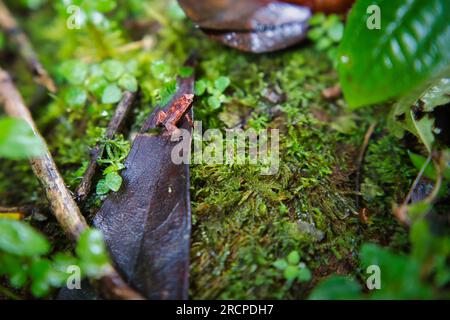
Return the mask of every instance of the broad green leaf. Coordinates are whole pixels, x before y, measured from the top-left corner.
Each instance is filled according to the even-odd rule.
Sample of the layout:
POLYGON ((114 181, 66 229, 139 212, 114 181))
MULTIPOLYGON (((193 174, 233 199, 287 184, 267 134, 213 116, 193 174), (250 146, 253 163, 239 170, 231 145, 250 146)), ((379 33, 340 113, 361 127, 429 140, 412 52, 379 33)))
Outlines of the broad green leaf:
POLYGON ((0 158, 19 159, 29 157, 36 157, 42 155, 44 148, 43 142, 34 133, 29 125, 23 120, 12 118, 4 118, 0 120, 0 158))
POLYGON ((21 287, 25 284, 27 276, 26 269, 22 261, 22 257, 19 257, 15 255, 2 252, 4 253, 0 253, 0 275, 8 275, 11 285, 17 288, 21 287))
POLYGON ((358 0, 352 8, 340 47, 338 69, 342 88, 346 99, 351 107, 355 107, 382 102, 388 99, 400 96, 420 85, 431 78, 442 74, 450 63, 450 27, 448 16, 450 9, 450 0, 415 0, 403 1, 381 0, 358 0), (373 13, 367 13, 367 8, 372 5, 376 5, 380 8, 381 16, 381 29, 368 29, 367 20, 373 13))
POLYGON ((333 276, 325 280, 315 287, 309 297, 310 300, 318 300, 355 299, 359 299, 361 296, 361 288, 355 279, 342 276, 333 276))
POLYGON ((102 97, 102 103, 105 104, 111 104, 119 102, 122 97, 122 92, 120 88, 116 85, 114 84, 110 84, 104 89, 102 97))
POLYGON ((373 298, 380 299, 412 299, 429 298, 430 294, 430 289, 426 284, 421 282, 420 270, 420 266, 418 262, 410 257, 403 254, 398 254, 374 244, 364 244, 361 248, 360 254, 362 267, 364 271, 369 265, 375 265, 379 267, 381 271, 381 278, 382 286, 380 290, 376 290, 372 295, 373 298))
POLYGON ((46 238, 35 230, 30 226, 23 222, 7 219, 0 219, 0 249, 11 254, 29 257, 47 254, 50 249, 50 245, 46 238))
POLYGON ((101 276, 105 273, 105 268, 108 268, 109 260, 102 234, 99 230, 93 229, 86 229, 81 235, 78 241, 76 248, 76 253, 80 260, 80 264, 85 274, 91 277, 95 277, 96 278, 101 276))

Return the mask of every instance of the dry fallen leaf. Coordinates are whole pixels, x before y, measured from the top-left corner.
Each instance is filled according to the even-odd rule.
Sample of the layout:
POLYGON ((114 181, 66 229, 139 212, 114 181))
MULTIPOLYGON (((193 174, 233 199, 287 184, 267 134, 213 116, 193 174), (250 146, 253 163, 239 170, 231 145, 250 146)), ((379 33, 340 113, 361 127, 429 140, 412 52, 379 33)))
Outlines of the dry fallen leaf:
POLYGON ((209 36, 229 46, 244 51, 258 53, 268 52, 286 48, 299 42, 305 38, 308 26, 308 21, 312 15, 312 11, 335 12, 345 12, 354 0, 292 0, 288 1, 254 0, 241 1, 237 0, 207 0, 203 1, 191 0, 178 0, 181 6, 191 20, 196 24, 209 36))

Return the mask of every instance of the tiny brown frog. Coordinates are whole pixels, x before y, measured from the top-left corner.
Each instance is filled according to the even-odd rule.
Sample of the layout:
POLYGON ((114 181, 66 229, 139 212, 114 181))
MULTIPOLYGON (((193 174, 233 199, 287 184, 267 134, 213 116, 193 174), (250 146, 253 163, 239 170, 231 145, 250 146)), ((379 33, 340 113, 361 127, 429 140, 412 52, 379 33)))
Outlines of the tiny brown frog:
POLYGON ((179 133, 179 130, 177 126, 181 118, 185 117, 191 126, 193 125, 192 120, 188 113, 192 105, 194 94, 184 94, 171 105, 169 109, 165 112, 161 110, 157 115, 156 124, 158 126, 162 126, 166 128, 167 132, 166 134, 170 135, 179 133))

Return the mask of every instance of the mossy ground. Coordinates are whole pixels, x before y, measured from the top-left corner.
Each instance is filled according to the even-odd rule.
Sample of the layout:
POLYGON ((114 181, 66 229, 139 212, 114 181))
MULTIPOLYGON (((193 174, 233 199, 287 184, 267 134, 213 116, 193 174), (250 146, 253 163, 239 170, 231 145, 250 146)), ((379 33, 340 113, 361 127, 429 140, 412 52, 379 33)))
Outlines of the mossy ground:
MULTIPOLYGON (((156 103, 164 81, 152 74, 150 66, 154 61, 163 60, 168 67, 167 74, 176 75, 186 57, 193 51, 199 53, 198 78, 213 81, 220 76, 230 77, 231 82, 220 108, 210 108, 206 97, 199 98, 195 104, 195 118, 204 122, 202 127, 224 129, 238 123, 244 128, 276 128, 280 130, 280 166, 277 175, 261 176, 259 167, 250 165, 233 166, 197 164, 191 166, 191 187, 193 219, 190 284, 192 298, 244 298, 253 299, 276 298, 305 298, 310 289, 322 278, 332 273, 360 275, 357 254, 362 241, 373 241, 404 250, 409 245, 404 229, 397 224, 391 214, 391 204, 401 200, 414 177, 403 143, 389 134, 383 121, 387 108, 382 106, 353 113, 348 110, 342 98, 330 101, 322 97, 322 90, 337 84, 337 75, 326 55, 317 51, 308 43, 280 52, 262 55, 244 54, 210 41, 187 21, 174 18, 165 25, 154 35, 155 46, 149 51, 140 50, 113 57, 126 62, 133 59, 138 65, 138 79, 142 89, 142 98, 133 113, 131 131, 137 128, 156 103), (306 266, 313 271, 312 282, 288 284, 281 272, 272 265, 277 259, 286 257, 293 250, 297 250, 306 266), (366 129, 372 121, 377 121, 377 128, 369 143, 361 173, 364 194, 357 208, 355 189, 356 161, 366 129), (269 99, 269 94, 274 94, 280 99, 269 99)), ((93 145, 113 112, 114 106, 100 104, 94 99, 88 102, 86 108, 68 109, 58 96, 37 105, 32 111, 69 186, 74 190, 93 145)), ((87 47, 86 35, 75 35, 63 27, 64 17, 49 18, 51 10, 34 13, 26 25, 32 41, 47 44, 36 47, 45 65, 55 74, 56 66, 49 61, 62 62, 66 59, 86 58, 86 51, 74 49, 77 45, 87 47)), ((0 165, 0 197, 2 205, 45 204, 43 194, 26 162, 14 162, 1 160, 0 165)), ((32 104, 38 94, 21 61, 12 57, 12 69, 28 104, 32 104)), ((94 195, 83 209, 86 213, 95 211, 102 199, 94 195)), ((134 40, 129 29, 122 27, 124 42, 134 40)), ((136 20, 155 19, 154 12, 136 20)), ((105 57, 94 52, 95 60, 100 61, 105 57)), ((46 222, 36 224, 43 229, 46 222)))

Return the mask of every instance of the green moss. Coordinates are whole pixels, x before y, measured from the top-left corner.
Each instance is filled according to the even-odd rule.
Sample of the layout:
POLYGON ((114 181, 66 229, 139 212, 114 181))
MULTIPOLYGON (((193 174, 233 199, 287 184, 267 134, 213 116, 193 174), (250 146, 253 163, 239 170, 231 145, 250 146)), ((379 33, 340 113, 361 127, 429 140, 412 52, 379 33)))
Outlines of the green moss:
MULTIPOLYGON (((195 50, 198 54, 197 78, 204 87, 195 104, 195 119, 203 121, 203 129, 217 128, 221 130, 239 125, 256 129, 276 128, 280 130, 280 166, 277 174, 270 176, 261 175, 261 166, 243 165, 230 166, 198 164, 191 167, 191 187, 193 218, 191 261, 191 298, 304 298, 318 280, 331 273, 358 273, 356 253, 363 239, 377 239, 384 243, 404 248, 406 241, 403 229, 394 222, 390 213, 390 204, 402 197, 411 180, 409 163, 405 159, 405 148, 380 127, 369 144, 361 175, 383 191, 356 208, 354 175, 356 169, 354 164, 368 124, 373 120, 375 112, 364 110, 353 116, 350 130, 336 130, 333 121, 339 117, 345 120, 349 113, 343 100, 330 101, 323 99, 320 91, 337 83, 337 77, 326 54, 306 46, 264 55, 245 54, 211 41, 170 8, 169 19, 164 18, 165 6, 161 1, 127 1, 123 10, 115 10, 107 18, 118 23, 106 31, 92 27, 78 31, 65 28, 66 15, 50 6, 32 15, 27 31, 35 41, 46 45, 38 48, 45 64, 56 78, 61 91, 34 111, 35 118, 68 185, 75 188, 89 158, 89 150, 101 136, 114 110, 114 105, 101 103, 102 89, 110 81, 97 74, 102 62, 112 59, 121 62, 127 71, 135 77, 141 89, 141 101, 134 109, 131 133, 137 130, 156 105, 168 99, 173 91, 173 84, 178 74, 186 72, 182 67, 184 60, 195 50), (124 10, 132 11, 133 19, 160 23, 164 26, 151 36, 156 44, 151 50, 137 50, 122 54, 116 52, 123 44, 135 40, 134 32, 121 28, 126 17, 124 10), (75 86, 58 70, 63 62, 72 59, 87 61, 89 69, 85 82, 76 84, 88 92, 86 105, 67 107, 63 94, 75 86), (273 264, 295 250, 313 274, 311 282, 288 281, 273 264), (370 224, 363 223, 357 214, 364 206, 370 213, 370 224), (92 50, 90 43, 97 37, 104 39, 92 50), (44 28, 29 27, 38 24, 44 28)), ((26 163, 0 161, 0 199, 9 199, 3 204, 14 205, 45 200, 35 178, 26 163)), ((19 82, 26 88, 35 88, 20 61, 17 66, 19 82)), ((101 198, 93 197, 86 204, 85 211, 94 211, 101 203, 101 198)), ((23 92, 27 101, 31 100, 32 93, 28 89, 23 92)))

